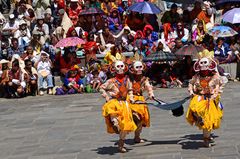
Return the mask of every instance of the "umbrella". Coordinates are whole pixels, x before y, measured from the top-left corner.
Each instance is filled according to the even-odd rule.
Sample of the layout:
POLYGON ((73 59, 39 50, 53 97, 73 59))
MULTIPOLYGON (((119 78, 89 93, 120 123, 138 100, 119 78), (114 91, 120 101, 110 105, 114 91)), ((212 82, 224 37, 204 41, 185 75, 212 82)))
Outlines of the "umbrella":
POLYGON ((75 46, 80 45, 85 43, 86 42, 81 39, 77 37, 69 37, 67 38, 62 39, 55 45, 56 49, 58 47, 62 47, 75 46))
POLYGON ((203 51, 205 49, 201 46, 199 46, 192 44, 188 44, 190 45, 185 45, 179 49, 174 53, 177 55, 184 56, 188 55, 193 57, 191 58, 197 58, 199 52, 203 51))
POLYGON ((86 15, 99 14, 103 14, 104 13, 101 9, 92 7, 90 8, 85 9, 80 12, 80 15, 86 15))
POLYGON ((240 0, 217 0, 216 3, 218 5, 222 5, 226 3, 239 3, 240 1, 240 0))
POLYGON ((143 61, 176 61, 177 59, 176 55, 175 55, 171 53, 160 51, 158 52, 156 52, 152 53, 143 59, 143 61))
POLYGON ((238 34, 238 33, 231 28, 227 26, 216 26, 212 28, 213 29, 208 30, 208 34, 214 37, 230 37, 235 35, 238 34))
POLYGON ((144 14, 157 14, 161 12, 161 10, 154 4, 153 3, 144 1, 145 2, 139 2, 134 4, 128 8, 128 10, 141 13, 144 14))
POLYGON ((238 23, 240 23, 240 8, 234 8, 234 9, 227 11, 223 16, 223 21, 225 21, 233 24, 238 23))

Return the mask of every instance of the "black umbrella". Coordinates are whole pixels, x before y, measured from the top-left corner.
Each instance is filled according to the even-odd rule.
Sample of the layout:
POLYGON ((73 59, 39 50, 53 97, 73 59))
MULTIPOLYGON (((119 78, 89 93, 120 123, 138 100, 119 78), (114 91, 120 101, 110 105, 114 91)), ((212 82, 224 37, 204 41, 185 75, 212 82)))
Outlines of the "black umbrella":
POLYGON ((146 57, 142 59, 144 60, 142 61, 176 61, 177 59, 176 55, 175 55, 172 53, 165 52, 161 51, 157 51, 157 52, 152 53, 146 57))

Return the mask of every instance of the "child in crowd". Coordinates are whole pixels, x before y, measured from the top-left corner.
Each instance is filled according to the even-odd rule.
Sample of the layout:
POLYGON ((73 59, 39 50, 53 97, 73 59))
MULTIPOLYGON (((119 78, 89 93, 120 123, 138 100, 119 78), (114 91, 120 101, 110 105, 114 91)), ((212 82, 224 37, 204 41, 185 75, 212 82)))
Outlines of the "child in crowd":
POLYGON ((99 71, 98 70, 94 70, 93 72, 92 70, 92 74, 91 72, 92 76, 90 76, 90 83, 92 87, 93 91, 93 92, 97 92, 98 91, 101 84, 101 79, 99 77, 99 71))
POLYGON ((73 90, 72 93, 82 93, 83 91, 83 84, 82 80, 81 80, 79 75, 78 70, 76 67, 72 67, 74 68, 71 68, 69 72, 67 74, 64 81, 64 86, 67 88, 68 92, 72 89, 73 90))
POLYGON ((53 93, 52 94, 53 83, 53 79, 51 71, 52 65, 53 67, 51 60, 49 58, 49 54, 44 51, 41 51, 41 55, 39 61, 35 63, 35 66, 37 69, 39 80, 39 95, 44 95, 44 91, 43 93, 44 87, 43 85, 44 83, 45 80, 47 83, 48 94, 52 95, 53 93))

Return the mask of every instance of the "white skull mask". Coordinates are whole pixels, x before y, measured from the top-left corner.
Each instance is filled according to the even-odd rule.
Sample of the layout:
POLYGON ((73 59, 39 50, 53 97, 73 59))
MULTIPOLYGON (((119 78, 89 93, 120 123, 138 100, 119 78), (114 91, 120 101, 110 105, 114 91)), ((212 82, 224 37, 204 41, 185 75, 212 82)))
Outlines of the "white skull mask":
POLYGON ((124 74, 125 64, 121 61, 116 61, 116 62, 114 66, 117 74, 124 74))
POLYGON ((134 62, 133 66, 134 70, 136 73, 137 74, 139 75, 142 74, 144 66, 143 66, 142 62, 138 61, 134 62))
POLYGON ((208 68, 210 64, 209 59, 204 57, 205 58, 203 58, 199 61, 200 69, 201 70, 208 70, 208 68))

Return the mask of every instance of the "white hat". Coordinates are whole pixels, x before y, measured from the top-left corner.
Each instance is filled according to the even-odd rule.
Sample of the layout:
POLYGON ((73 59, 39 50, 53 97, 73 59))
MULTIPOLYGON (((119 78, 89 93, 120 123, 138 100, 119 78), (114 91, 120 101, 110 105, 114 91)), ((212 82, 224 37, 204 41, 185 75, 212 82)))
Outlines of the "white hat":
POLYGON ((20 20, 19 25, 23 25, 23 24, 27 25, 26 21, 24 20, 20 20))
POLYGON ((71 0, 71 2, 78 2, 78 0, 71 0))
POLYGON ((1 61, 0 59, 0 64, 9 63, 10 61, 3 59, 1 61))
POLYGON ((43 15, 39 15, 35 18, 38 20, 40 20, 44 19, 44 16, 43 15))
POLYGON ((41 57, 43 55, 44 57, 44 55, 49 57, 49 54, 46 52, 42 50, 40 54, 41 54, 41 57))
POLYGON ((15 15, 14 14, 10 14, 9 17, 9 19, 14 19, 15 17, 15 15))
POLYGON ((48 14, 52 15, 52 12, 50 8, 48 8, 45 10, 45 14, 48 14))

